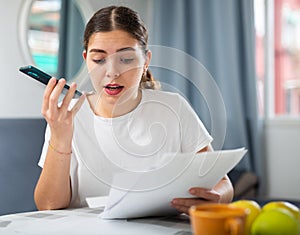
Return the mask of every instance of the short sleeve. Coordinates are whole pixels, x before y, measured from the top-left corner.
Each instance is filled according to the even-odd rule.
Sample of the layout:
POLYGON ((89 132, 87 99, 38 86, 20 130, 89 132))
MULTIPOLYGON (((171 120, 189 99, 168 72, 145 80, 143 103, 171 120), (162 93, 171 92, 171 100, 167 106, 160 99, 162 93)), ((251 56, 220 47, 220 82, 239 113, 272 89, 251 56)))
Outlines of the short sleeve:
POLYGON ((44 140, 45 138, 44 144, 43 146, 41 155, 39 160, 38 165, 39 166, 42 168, 43 168, 47 153, 49 144, 50 136, 50 129, 48 125, 47 125, 45 133, 45 137, 44 140))
POLYGON ((181 147, 181 151, 184 152, 195 152, 195 153, 207 146, 211 143, 213 139, 200 119, 196 113, 190 105, 184 98, 180 96, 180 101, 181 133, 182 143, 181 147))

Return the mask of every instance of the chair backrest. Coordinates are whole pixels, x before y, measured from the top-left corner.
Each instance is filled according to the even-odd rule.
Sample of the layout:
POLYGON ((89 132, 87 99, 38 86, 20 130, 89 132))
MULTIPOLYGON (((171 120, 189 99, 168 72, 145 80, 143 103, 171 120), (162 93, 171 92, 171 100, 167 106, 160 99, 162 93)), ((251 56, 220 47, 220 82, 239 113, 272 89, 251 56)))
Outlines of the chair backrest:
POLYGON ((0 119, 0 215, 19 212, 32 211, 36 209, 33 197, 34 188, 40 174, 41 169, 37 165, 44 140, 44 134, 46 123, 44 119, 0 119))
POLYGON ((258 192, 259 180, 258 176, 253 172, 248 171, 244 170, 245 171, 234 169, 228 174, 228 175, 232 182, 234 189, 234 199, 236 200, 246 198, 254 198, 258 196, 258 192))

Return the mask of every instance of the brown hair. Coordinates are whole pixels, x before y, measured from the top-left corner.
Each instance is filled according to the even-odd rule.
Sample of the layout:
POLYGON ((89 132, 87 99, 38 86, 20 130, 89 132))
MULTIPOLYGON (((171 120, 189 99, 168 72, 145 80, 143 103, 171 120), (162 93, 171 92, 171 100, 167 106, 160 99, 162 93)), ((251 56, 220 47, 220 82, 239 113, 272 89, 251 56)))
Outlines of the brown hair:
MULTIPOLYGON (((138 13, 127 7, 121 6, 110 6, 101 9, 96 12, 89 21, 86 26, 84 34, 84 49, 87 50, 88 46, 89 40, 92 34, 99 32, 109 32, 115 30, 122 30, 128 33, 139 42, 140 45, 146 54, 148 50, 147 48, 148 40, 148 33, 143 22, 139 16, 138 13)), ((141 80, 140 85, 142 88, 155 89, 159 88, 159 83, 155 81, 155 80, 152 74, 148 69, 146 73, 143 74, 141 80)))

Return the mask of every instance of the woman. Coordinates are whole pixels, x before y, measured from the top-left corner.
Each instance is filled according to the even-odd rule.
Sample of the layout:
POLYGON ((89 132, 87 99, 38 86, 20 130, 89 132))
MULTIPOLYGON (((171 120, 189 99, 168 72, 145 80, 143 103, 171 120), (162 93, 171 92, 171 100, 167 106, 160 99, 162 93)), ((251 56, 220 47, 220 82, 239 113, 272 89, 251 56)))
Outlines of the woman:
MULTIPOLYGON (((35 190, 35 201, 38 209, 57 209, 71 207, 86 206, 86 197, 107 195, 112 184, 111 177, 112 168, 135 172, 142 172, 156 167, 164 153, 209 151, 212 138, 187 102, 177 94, 155 90, 156 84, 148 68, 151 58, 151 52, 147 47, 148 36, 147 31, 137 13, 126 7, 109 6, 96 12, 87 24, 84 35, 84 49, 83 56, 86 63, 95 92, 88 95, 83 95, 77 100, 71 99, 77 86, 73 83, 59 106, 58 99, 66 81, 61 78, 56 85, 56 79, 52 78, 46 88, 42 106, 42 112, 48 124, 45 136, 45 141, 39 165, 43 168, 35 190)), ((211 190, 196 187, 188 190, 194 198, 174 198, 170 204, 180 212, 188 213, 190 206, 205 202, 231 202, 233 191, 230 180, 226 176, 211 190)))

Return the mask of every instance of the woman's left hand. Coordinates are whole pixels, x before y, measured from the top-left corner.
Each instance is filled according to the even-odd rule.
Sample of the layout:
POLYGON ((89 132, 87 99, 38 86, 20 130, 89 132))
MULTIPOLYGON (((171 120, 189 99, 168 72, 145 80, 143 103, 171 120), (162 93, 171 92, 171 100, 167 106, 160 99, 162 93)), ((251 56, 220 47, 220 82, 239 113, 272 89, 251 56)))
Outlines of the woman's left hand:
POLYGON ((183 213, 189 214, 189 208, 194 205, 206 203, 219 203, 221 200, 221 194, 214 190, 210 190, 202 188, 194 187, 189 190, 189 193, 193 196, 195 197, 191 198, 174 198, 171 202, 171 206, 183 213))

